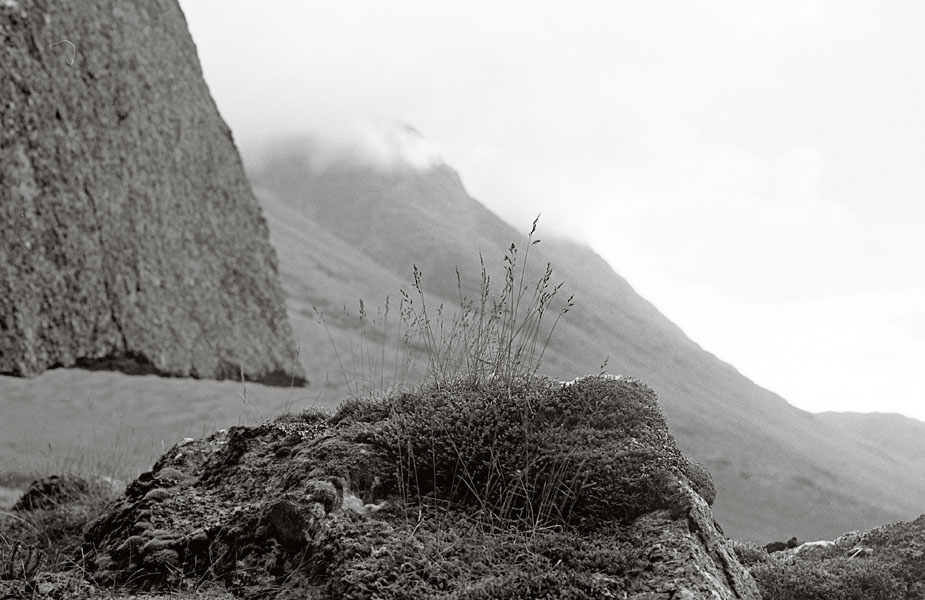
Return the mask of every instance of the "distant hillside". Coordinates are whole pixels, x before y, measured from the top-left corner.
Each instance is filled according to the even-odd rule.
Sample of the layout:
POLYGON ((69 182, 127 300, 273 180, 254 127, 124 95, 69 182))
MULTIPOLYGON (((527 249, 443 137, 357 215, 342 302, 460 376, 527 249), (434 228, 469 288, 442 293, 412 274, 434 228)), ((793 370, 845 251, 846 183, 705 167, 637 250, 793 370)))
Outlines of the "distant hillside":
MULTIPOLYGON (((879 413, 863 414, 848 412, 825 412, 818 415, 821 420, 858 444, 875 453, 881 453, 890 458, 904 455, 906 460, 901 464, 905 467, 912 466, 914 474, 918 474, 919 480, 925 480, 925 424, 921 421, 896 414, 879 413)), ((925 498, 920 499, 925 505, 925 498)))
MULTIPOLYGON (((914 517, 925 510, 925 482, 911 442, 859 442, 859 433, 795 408, 775 394, 757 386, 728 365, 702 349, 633 289, 589 248, 571 242, 544 238, 540 221, 540 244, 531 249, 534 274, 549 261, 578 304, 561 323, 546 357, 544 372, 564 379, 596 372, 609 356, 608 371, 637 377, 654 387, 681 449, 706 465, 715 476, 719 493, 714 510, 729 535, 760 541, 798 536, 802 539, 829 538, 846 531, 914 517)), ((452 305, 458 296, 456 274, 458 266, 467 295, 477 289, 479 251, 491 267, 498 267, 508 245, 526 238, 468 195, 457 173, 444 164, 423 172, 404 166, 385 170, 343 161, 319 170, 310 168, 312 143, 305 140, 268 154, 261 168, 250 173, 271 230, 271 238, 280 255, 281 273, 291 309, 307 315, 311 304, 323 304, 338 311, 345 303, 354 307, 359 297, 373 302, 410 286, 412 263, 424 272, 426 288, 452 305)), ((334 337, 349 341, 352 325, 345 320, 331 323, 334 337)), ((318 331, 293 321, 298 339, 317 339, 318 331)), ((321 363, 302 357, 310 379, 321 363)))

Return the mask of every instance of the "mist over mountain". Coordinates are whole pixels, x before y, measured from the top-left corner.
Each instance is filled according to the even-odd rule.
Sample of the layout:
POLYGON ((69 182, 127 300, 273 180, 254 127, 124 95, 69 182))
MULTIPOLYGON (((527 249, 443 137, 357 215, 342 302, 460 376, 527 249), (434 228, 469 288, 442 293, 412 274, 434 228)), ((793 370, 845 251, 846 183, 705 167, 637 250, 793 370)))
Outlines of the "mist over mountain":
MULTIPOLYGON (((530 248, 530 278, 552 263, 555 282, 564 281, 564 294, 574 294, 576 306, 562 319, 544 356, 543 373, 564 379, 598 372, 606 359, 609 372, 640 378, 656 390, 680 449, 708 467, 717 481, 716 515, 730 536, 756 540, 829 538, 846 531, 917 516, 923 510, 925 491, 914 435, 885 443, 886 430, 840 423, 829 417, 799 410, 774 393, 760 387, 698 345, 640 295, 591 249, 577 242, 544 237, 541 218, 538 235, 542 242, 530 248)), ((334 160, 318 138, 290 139, 268 148, 248 172, 261 202, 280 258, 281 274, 291 313, 300 311, 307 317, 312 302, 325 301, 330 308, 356 304, 357 298, 380 299, 410 286, 413 264, 424 274, 424 288, 448 306, 458 305, 459 286, 467 297, 477 295, 481 255, 497 283, 502 257, 513 241, 523 258, 526 235, 502 221, 468 194, 458 173, 445 163, 421 164, 357 160, 356 154, 334 160), (324 277, 330 284, 329 288, 311 281, 324 277)), ((346 340, 355 332, 346 321, 331 321, 335 339, 346 340)), ((309 323, 293 318, 296 335, 315 336, 309 323)), ((319 363, 302 360, 310 376, 319 363)), ((853 421, 866 424, 864 415, 854 415, 853 421)))

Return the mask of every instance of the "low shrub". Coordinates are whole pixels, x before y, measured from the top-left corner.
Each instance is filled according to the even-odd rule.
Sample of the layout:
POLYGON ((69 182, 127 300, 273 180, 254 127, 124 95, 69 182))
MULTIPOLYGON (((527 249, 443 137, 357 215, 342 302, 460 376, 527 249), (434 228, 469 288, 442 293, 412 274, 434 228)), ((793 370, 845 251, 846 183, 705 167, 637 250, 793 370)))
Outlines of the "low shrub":
POLYGON ((858 532, 844 535, 828 547, 803 551, 793 556, 779 558, 773 553, 771 559, 752 567, 751 572, 758 583, 765 600, 790 599, 839 599, 881 598, 918 600, 925 597, 925 514, 914 521, 894 523, 866 532, 858 532))
POLYGON ((747 568, 763 563, 769 560, 768 552, 764 548, 753 542, 736 540, 731 540, 733 549, 739 562, 747 568))
POLYGON ((392 475, 392 489, 414 503, 431 497, 460 508, 476 509, 490 520, 513 520, 529 526, 591 526, 613 520, 628 521, 645 512, 668 507, 677 490, 677 480, 684 472, 693 475, 699 488, 713 487, 707 472, 692 467, 676 448, 652 391, 636 381, 590 377, 568 385, 538 377, 480 382, 460 380, 453 384, 433 385, 378 401, 350 401, 332 420, 370 422, 368 440, 388 464, 398 467, 392 475))
POLYGON ((906 598, 906 586, 877 560, 862 559, 850 559, 841 557, 819 561, 797 561, 787 564, 771 561, 759 565, 751 570, 764 600, 894 600, 906 598))
MULTIPOLYGON (((430 511, 425 518, 413 526, 372 535, 359 529, 363 524, 358 521, 344 521, 315 541, 332 548, 336 572, 328 585, 329 596, 348 599, 382 598, 415 600, 419 598, 450 597, 462 600, 527 600, 537 598, 571 598, 576 600, 623 597, 629 575, 642 570, 648 562, 642 549, 618 536, 583 538, 561 532, 543 531, 528 535, 517 531, 485 531, 465 516, 457 514, 449 519, 430 511), (372 551, 365 541, 368 537, 375 538, 372 551)), ((311 556, 322 555, 317 550, 311 556)))
POLYGON ((694 460, 687 458, 682 462, 682 472, 687 477, 695 491, 712 507, 716 497, 716 488, 712 476, 704 466, 694 460))
POLYGON ((71 475, 61 476, 52 476, 34 481, 9 512, 0 512, 0 561, 6 560, 6 570, 18 572, 38 569, 32 565, 37 561, 41 561, 43 570, 56 571, 71 567, 76 552, 82 542, 82 533, 86 525, 100 514, 115 493, 111 484, 104 480, 90 480, 71 475))

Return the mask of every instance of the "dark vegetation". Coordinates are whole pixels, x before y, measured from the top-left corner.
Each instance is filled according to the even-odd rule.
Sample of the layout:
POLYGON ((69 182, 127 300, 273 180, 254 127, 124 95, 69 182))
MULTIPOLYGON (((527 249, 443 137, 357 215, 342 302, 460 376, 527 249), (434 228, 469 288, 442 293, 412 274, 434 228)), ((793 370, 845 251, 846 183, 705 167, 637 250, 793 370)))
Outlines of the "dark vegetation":
POLYGON ((83 578, 80 563, 80 551, 86 526, 101 513, 116 494, 110 482, 70 475, 66 476, 52 476, 34 481, 11 507, 0 507, 0 593, 6 594, 0 597, 12 599, 45 597, 45 592, 53 588, 59 597, 68 598, 88 597, 90 586, 83 578))
MULTIPOLYGON (((708 474, 696 468, 677 450, 651 391, 634 381, 621 381, 619 397, 605 380, 589 378, 565 387, 542 378, 489 385, 455 385, 402 394, 388 400, 388 423, 377 435, 386 461, 399 467, 401 491, 414 490, 416 495, 436 496, 447 502, 477 505, 482 514, 503 523, 515 518, 539 527, 551 525, 594 526, 617 519, 624 522, 665 506, 668 472, 692 476, 695 489, 711 502, 715 494, 708 474)), ((344 408, 358 416, 384 410, 383 404, 348 403, 344 408)))
POLYGON ((756 547, 736 548, 742 562, 749 566, 765 600, 917 600, 925 598, 925 514, 914 521, 890 524, 869 531, 849 533, 840 537, 831 545, 819 547, 805 547, 801 550, 788 550, 768 555, 756 547))

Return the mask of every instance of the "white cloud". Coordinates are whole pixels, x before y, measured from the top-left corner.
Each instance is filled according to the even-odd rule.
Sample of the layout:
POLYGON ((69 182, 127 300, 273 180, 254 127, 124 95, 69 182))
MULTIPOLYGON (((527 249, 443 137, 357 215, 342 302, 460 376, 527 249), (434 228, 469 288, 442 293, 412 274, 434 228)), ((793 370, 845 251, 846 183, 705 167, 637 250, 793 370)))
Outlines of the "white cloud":
POLYGON ((329 163, 338 160, 357 162, 382 169, 395 169, 409 166, 418 170, 426 170, 442 163, 442 158, 437 145, 426 139, 411 127, 398 123, 376 123, 371 121, 355 122, 352 127, 342 128, 337 131, 330 129, 316 133, 320 147, 317 153, 313 155, 313 168, 321 170, 327 167, 329 163))
POLYGON ((789 149, 778 161, 775 176, 777 202, 778 206, 787 206, 799 213, 812 213, 821 209, 822 204, 821 191, 824 163, 822 155, 818 149, 810 147, 796 147, 789 149))
POLYGON ((443 159, 438 145, 428 140, 410 126, 394 122, 376 122, 369 120, 355 120, 348 123, 341 123, 315 128, 311 132, 291 138, 282 137, 267 143, 267 150, 262 149, 256 153, 252 163, 259 163, 265 151, 284 150, 292 144, 310 143, 311 151, 306 157, 306 166, 316 172, 322 172, 337 163, 345 163, 385 170, 391 170, 407 168, 423 171, 442 164, 443 159))

